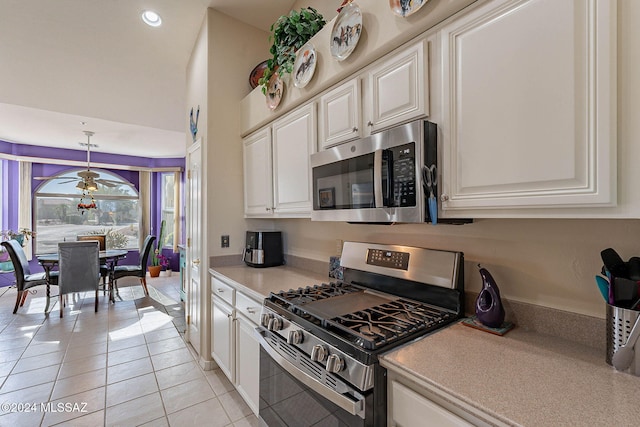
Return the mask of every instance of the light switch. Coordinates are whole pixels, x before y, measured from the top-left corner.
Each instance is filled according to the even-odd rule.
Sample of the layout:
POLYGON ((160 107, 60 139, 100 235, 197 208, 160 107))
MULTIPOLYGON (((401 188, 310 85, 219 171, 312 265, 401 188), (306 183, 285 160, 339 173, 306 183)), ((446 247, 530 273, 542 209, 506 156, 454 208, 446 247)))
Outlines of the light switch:
POLYGON ((230 236, 228 235, 222 235, 221 238, 221 247, 224 248, 228 248, 230 245, 230 236))

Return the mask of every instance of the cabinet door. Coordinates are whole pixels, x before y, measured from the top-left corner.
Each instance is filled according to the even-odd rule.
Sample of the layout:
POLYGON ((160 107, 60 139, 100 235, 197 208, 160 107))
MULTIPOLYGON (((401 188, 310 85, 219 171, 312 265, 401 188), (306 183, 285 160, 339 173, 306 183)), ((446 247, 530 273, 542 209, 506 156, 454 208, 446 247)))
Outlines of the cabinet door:
POLYGON ((258 217, 271 216, 273 204, 272 191, 272 170, 271 147, 271 132, 270 128, 266 128, 244 139, 243 144, 244 202, 245 210, 245 216, 258 217))
POLYGON ((233 308, 214 295, 212 299, 212 356, 223 372, 228 377, 231 382, 234 382, 233 349, 233 308))
MULTIPOLYGON (((491 208, 548 208, 615 205, 616 199, 616 167, 615 2, 523 0, 497 0, 487 2, 442 28, 443 114, 442 131, 443 161, 443 210, 475 209, 478 217, 491 208)), ((549 216, 549 210, 536 209, 538 214, 549 216)))
POLYGON ((426 41, 421 41, 404 49, 401 52, 383 60, 378 64, 374 64, 367 74, 367 85, 368 89, 366 105, 367 111, 365 121, 370 133, 413 119, 425 116, 428 112, 427 103, 428 82, 426 81, 425 64, 427 55, 425 55, 426 41))
POLYGON ((255 325, 243 316, 237 316, 236 321, 236 387, 239 393, 256 415, 258 415, 259 405, 259 382, 260 374, 259 370, 260 360, 260 344, 254 336, 254 331, 255 325))
POLYGON ((321 96, 319 103, 319 133, 320 149, 324 149, 341 143, 361 137, 360 123, 361 113, 361 100, 360 81, 357 77, 341 85, 321 96))
POLYGON ((316 144, 315 104, 312 103, 302 107, 274 122, 272 126, 273 138, 273 168, 274 190, 274 205, 275 213, 280 217, 310 217, 311 211, 311 185, 310 156, 316 144))

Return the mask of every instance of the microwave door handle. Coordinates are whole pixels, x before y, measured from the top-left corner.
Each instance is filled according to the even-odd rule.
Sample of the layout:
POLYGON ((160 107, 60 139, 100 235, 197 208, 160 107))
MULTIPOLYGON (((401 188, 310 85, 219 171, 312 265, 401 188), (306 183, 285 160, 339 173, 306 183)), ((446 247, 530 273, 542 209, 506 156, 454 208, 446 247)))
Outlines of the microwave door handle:
POLYGON ((383 153, 384 149, 379 149, 374 152, 374 197, 375 207, 378 208, 384 207, 384 203, 382 187, 382 173, 383 153))

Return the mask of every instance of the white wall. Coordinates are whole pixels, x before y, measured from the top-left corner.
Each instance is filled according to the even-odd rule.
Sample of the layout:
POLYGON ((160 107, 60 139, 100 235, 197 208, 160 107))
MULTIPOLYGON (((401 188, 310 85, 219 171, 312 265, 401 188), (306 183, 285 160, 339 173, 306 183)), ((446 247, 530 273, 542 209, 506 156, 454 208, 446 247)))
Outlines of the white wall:
POLYGON ((246 228, 243 212, 242 140, 240 136, 240 102, 251 90, 249 83, 249 75, 254 67, 268 57, 269 46, 267 33, 236 20, 213 9, 209 9, 209 59, 208 110, 207 115, 208 131, 206 160, 203 165, 207 172, 207 229, 208 256, 219 256, 239 253, 239 249, 243 246, 246 228), (221 248, 220 238, 224 234, 230 235, 230 248, 221 248))

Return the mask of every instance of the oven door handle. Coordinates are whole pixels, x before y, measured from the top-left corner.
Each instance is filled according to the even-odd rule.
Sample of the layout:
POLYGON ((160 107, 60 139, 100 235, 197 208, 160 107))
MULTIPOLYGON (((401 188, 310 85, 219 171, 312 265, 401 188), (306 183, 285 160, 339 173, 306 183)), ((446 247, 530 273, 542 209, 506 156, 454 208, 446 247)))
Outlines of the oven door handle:
POLYGON ((255 335, 259 341, 262 347, 274 361, 296 379, 311 389, 349 413, 360 417, 364 419, 364 400, 359 400, 355 401, 346 396, 335 391, 327 387, 298 369, 298 368, 278 353, 265 339, 260 328, 255 328, 255 335))

